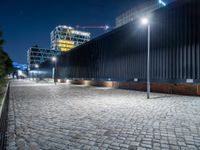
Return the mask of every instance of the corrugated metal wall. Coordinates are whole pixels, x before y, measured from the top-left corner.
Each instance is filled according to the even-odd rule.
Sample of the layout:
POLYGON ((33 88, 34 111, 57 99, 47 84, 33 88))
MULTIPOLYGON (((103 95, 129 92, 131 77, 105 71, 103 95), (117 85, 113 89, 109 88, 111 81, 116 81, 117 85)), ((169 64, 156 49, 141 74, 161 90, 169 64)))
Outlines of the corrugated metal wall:
MULTIPOLYGON (((57 77, 61 78, 88 79, 101 80, 132 81, 136 78, 140 81, 146 81, 147 59, 147 27, 143 26, 138 22, 134 22, 126 25, 78 47, 67 53, 59 56, 58 61, 57 77)), ((196 82, 200 82, 200 13, 200 4, 199 0, 183 0, 174 3, 155 12, 151 17, 152 22, 151 25, 151 81, 158 82, 172 82, 177 83, 182 82, 186 82, 186 79, 192 79, 196 82)), ((47 65, 43 65, 44 69, 47 65)))

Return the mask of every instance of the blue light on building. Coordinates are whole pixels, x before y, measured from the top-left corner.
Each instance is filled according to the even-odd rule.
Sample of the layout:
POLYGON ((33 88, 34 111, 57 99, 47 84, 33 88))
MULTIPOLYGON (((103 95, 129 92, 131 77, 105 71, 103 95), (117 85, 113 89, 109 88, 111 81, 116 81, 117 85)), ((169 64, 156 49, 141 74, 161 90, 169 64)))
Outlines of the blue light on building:
POLYGON ((19 70, 26 71, 28 67, 27 68, 27 64, 20 64, 16 62, 13 62, 13 66, 14 68, 19 70))
POLYGON ((159 2, 161 5, 166 6, 167 5, 164 1, 160 0, 159 1, 159 2))

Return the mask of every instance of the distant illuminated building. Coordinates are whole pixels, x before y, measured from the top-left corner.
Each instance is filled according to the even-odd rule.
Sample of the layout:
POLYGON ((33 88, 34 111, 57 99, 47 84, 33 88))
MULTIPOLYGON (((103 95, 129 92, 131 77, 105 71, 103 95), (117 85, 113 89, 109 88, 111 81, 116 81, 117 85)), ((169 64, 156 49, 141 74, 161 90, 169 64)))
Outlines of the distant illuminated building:
POLYGON ((90 34, 89 32, 85 32, 76 30, 72 27, 67 26, 63 25, 59 25, 61 26, 58 26, 52 31, 50 35, 51 41, 51 49, 57 50, 62 52, 66 52, 77 46, 78 46, 90 40, 90 34))
POLYGON ((49 59, 53 57, 58 55, 60 53, 59 51, 45 48, 41 48, 37 46, 36 46, 29 48, 27 52, 27 58, 28 70, 31 70, 37 68, 34 66, 39 65, 49 59))
MULTIPOLYGON (((125 12, 116 18, 116 23, 115 27, 117 28, 128 23, 136 20, 141 17, 143 17, 150 14, 151 13, 156 10, 167 5, 165 1, 166 0, 150 0, 140 5, 136 6, 125 12)), ((170 0, 170 2, 174 1, 176 0, 170 0)))

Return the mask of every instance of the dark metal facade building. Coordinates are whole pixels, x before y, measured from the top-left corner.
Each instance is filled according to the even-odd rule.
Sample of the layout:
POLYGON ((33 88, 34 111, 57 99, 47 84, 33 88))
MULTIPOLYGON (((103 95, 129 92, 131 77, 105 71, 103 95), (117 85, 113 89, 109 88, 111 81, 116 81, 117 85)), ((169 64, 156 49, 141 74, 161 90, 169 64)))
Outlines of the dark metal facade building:
MULTIPOLYGON (((84 79, 97 80, 131 81, 137 78, 139 82, 146 81, 147 71, 147 27, 141 25, 139 21, 138 21, 123 26, 93 40, 73 49, 69 52, 58 56, 57 69, 56 73, 58 78, 84 79)), ((154 12, 151 16, 151 65, 151 82, 157 82, 185 83, 188 81, 196 83, 200 82, 200 0, 180 0, 173 3, 154 12)), ((52 64, 49 62, 45 62, 42 66, 41 70, 44 69, 49 70, 47 75, 51 76, 51 72, 52 64)))

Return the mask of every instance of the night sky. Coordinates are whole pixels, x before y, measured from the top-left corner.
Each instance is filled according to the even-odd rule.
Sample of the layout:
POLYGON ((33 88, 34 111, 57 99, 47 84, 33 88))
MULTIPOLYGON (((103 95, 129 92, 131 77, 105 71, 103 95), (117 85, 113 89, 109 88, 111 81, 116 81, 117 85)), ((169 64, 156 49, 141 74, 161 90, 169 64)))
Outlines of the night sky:
MULTIPOLYGON (((123 12, 132 7, 147 0, 11 0, 1 0, 0 9, 0 29, 4 34, 4 38, 6 42, 4 46, 4 50, 9 54, 12 60, 21 63, 26 63, 26 53, 29 47, 34 45, 38 45, 44 48, 50 48, 50 32, 58 25, 62 25, 73 26, 77 25, 84 26, 93 26, 108 25, 114 27, 115 23, 115 18, 123 12)), ((106 32, 101 29, 92 29, 88 30, 85 30, 91 32, 92 38, 93 38, 102 34, 106 32)))

